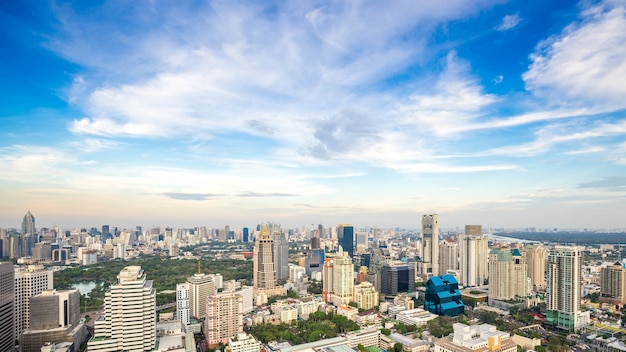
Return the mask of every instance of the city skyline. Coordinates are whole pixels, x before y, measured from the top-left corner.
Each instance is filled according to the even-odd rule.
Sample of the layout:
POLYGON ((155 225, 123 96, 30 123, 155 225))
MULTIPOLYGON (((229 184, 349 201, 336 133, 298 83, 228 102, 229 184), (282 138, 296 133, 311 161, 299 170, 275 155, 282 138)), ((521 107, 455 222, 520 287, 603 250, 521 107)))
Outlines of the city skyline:
POLYGON ((27 210, 36 216, 38 226, 83 227, 104 224, 159 226, 244 226, 272 219, 288 227, 314 223, 419 228, 422 214, 439 214, 441 229, 481 223, 486 228, 626 228, 622 220, 626 207, 626 101, 626 2, 456 1, 442 5, 437 3, 297 2, 193 2, 182 4, 104 1, 96 3, 68 2, 8 2, 0 5, 1 43, 8 54, 0 64, 0 195, 0 227, 18 227, 27 210))

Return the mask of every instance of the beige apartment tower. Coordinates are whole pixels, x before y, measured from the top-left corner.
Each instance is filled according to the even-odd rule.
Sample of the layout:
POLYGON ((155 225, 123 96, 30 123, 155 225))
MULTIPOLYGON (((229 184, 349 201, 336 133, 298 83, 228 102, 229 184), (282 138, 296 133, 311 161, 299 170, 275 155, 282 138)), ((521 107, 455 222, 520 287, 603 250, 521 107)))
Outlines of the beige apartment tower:
POLYGON ((354 284, 354 266, 352 262, 352 259, 346 251, 340 250, 334 258, 333 271, 333 291, 332 302, 337 306, 350 303, 352 301, 354 284))
POLYGON ((545 290, 546 286, 545 280, 546 254, 546 249, 540 245, 531 245, 523 248, 522 253, 526 261, 528 270, 528 275, 531 281, 532 289, 536 292, 545 290))
POLYGON ((458 244, 459 246, 459 267, 462 285, 467 287, 483 285, 488 276, 488 241, 482 234, 482 226, 478 225, 466 225, 466 233, 459 236, 458 244))
POLYGON ((614 265, 602 268, 600 282, 601 286, 600 295, 600 302, 608 303, 623 306, 626 302, 626 269, 620 262, 616 262, 614 265))
POLYGON ((458 271, 458 264, 459 254, 458 243, 452 240, 444 240, 439 243, 439 274, 442 275, 446 274, 449 271, 458 271))
POLYGON ((511 249, 505 248, 501 249, 495 249, 490 252, 489 259, 489 299, 504 300, 525 299, 528 295, 528 286, 527 267, 524 258, 518 248, 511 249))

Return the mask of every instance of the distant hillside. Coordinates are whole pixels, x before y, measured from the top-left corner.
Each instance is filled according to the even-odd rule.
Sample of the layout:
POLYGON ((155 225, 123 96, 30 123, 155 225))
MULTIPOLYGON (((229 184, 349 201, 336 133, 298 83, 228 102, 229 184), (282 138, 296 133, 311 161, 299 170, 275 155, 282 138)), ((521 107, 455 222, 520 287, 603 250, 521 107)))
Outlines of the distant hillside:
POLYGON ((618 233, 606 233, 584 232, 505 232, 501 233, 497 233, 494 235, 510 237, 527 240, 544 241, 562 243, 593 244, 626 244, 626 233, 622 232, 618 233))

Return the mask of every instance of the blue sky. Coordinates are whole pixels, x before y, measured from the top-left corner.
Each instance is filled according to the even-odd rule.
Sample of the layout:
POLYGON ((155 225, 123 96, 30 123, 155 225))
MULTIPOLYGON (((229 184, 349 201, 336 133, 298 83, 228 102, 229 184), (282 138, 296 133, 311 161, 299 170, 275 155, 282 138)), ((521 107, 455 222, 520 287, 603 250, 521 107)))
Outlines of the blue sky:
POLYGON ((100 225, 242 226, 275 220, 285 225, 353 223, 360 226, 419 227, 422 213, 438 213, 444 229, 475 223, 490 227, 626 228, 626 1, 465 1, 335 1, 179 1, 44 2, 32 0, 0 3, 0 80, 0 227, 17 227, 28 209, 36 216, 38 226, 81 226, 100 225))

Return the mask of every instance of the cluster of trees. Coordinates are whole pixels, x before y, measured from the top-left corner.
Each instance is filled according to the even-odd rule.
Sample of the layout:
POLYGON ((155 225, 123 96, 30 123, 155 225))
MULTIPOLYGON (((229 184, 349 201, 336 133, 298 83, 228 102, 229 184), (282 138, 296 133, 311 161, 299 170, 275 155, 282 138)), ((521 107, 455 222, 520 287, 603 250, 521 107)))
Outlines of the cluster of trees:
POLYGON ((279 325, 265 324, 260 324, 247 328, 246 331, 264 343, 272 341, 288 341, 294 344, 298 344, 316 341, 327 338, 335 337, 339 334, 360 329, 358 325, 344 316, 331 313, 326 313, 318 311, 309 315, 309 319, 294 321, 290 324, 283 323, 279 325))
MULTIPOLYGON (((153 256, 141 256, 128 261, 109 261, 87 266, 78 266, 54 272, 54 285, 56 289, 71 289, 73 285, 83 282, 95 282, 96 286, 89 295, 81 297, 81 309, 88 311, 97 309, 103 304, 104 294, 108 287, 117 282, 117 276, 124 267, 131 265, 140 265, 146 274, 147 279, 152 281, 157 292, 176 289, 176 284, 184 282, 197 271, 198 263, 194 260, 184 260, 164 258, 153 256)), ((200 264, 202 273, 222 273, 224 280, 243 280, 245 284, 251 284, 253 279, 253 262, 230 259, 213 260, 202 258, 200 264)), ((175 294, 157 294, 157 305, 175 302, 175 294)))

